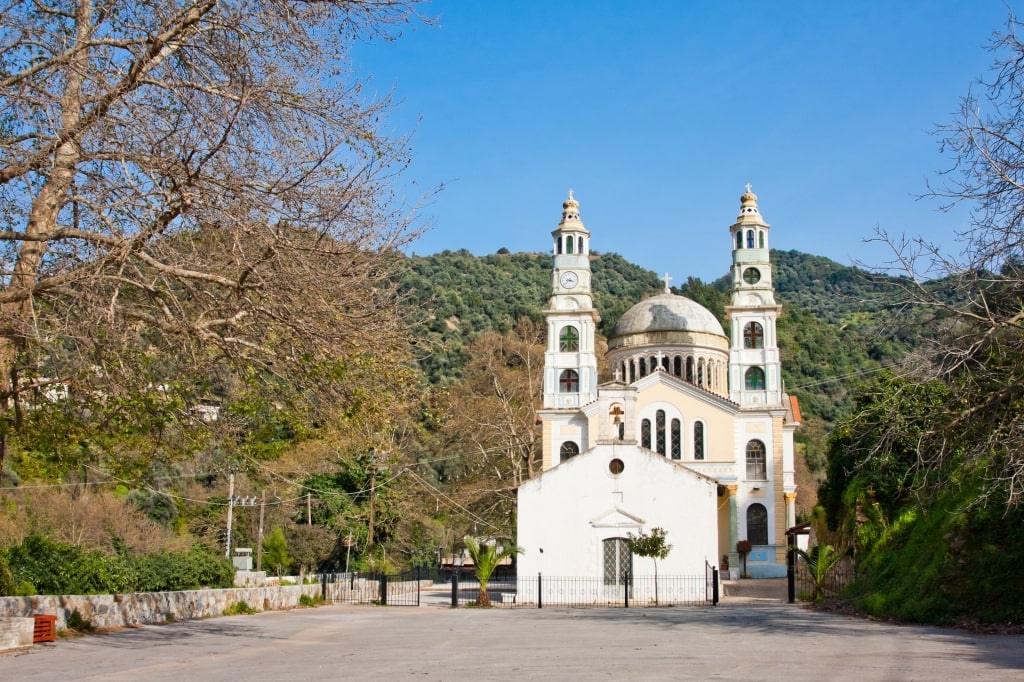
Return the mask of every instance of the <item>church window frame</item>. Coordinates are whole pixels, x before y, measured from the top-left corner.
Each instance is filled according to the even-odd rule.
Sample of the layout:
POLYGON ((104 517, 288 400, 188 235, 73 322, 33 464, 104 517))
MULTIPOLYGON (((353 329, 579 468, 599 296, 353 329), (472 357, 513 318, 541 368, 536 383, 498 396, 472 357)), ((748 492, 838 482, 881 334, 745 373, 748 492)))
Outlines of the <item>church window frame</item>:
POLYGON ((765 248, 765 232, 762 230, 758 230, 758 241, 760 250, 765 248))
POLYGON ((765 444, 761 440, 754 439, 749 441, 746 446, 746 479, 751 480, 765 481, 768 479, 767 474, 767 461, 765 444))
POLYGON ((751 391, 756 390, 765 390, 765 374, 764 369, 759 366, 752 366, 747 369, 744 374, 744 378, 745 390, 751 391))
POLYGON ((683 366, 682 357, 677 355, 673 357, 673 369, 672 374, 677 377, 681 378, 683 375, 683 366))
POLYGON ((764 327, 758 322, 752 321, 745 324, 743 328, 743 340, 744 348, 751 349, 760 349, 764 347, 764 327))
POLYGON ((570 255, 574 253, 574 238, 570 235, 567 236, 565 245, 566 247, 566 254, 570 255))
POLYGON ((742 274, 742 278, 745 283, 749 285, 757 284, 761 279, 761 273, 756 267, 746 267, 742 274))
POLYGON ((579 383, 579 374, 576 370, 568 369, 562 371, 559 377, 559 393, 579 393, 580 388, 579 383))
POLYGON ((736 234, 736 249, 743 249, 743 234, 742 230, 738 230, 736 234))
POLYGON ((566 441, 561 444, 559 455, 561 464, 580 454, 580 449, 578 444, 574 441, 566 441))
POLYGON ((703 421, 698 420, 693 423, 693 456, 694 460, 701 461, 705 459, 706 453, 706 442, 705 438, 706 428, 703 421))
POLYGON ((671 449, 671 460, 682 460, 682 426, 681 421, 677 418, 673 418, 670 425, 671 449))
POLYGON ((641 447, 650 450, 651 448, 651 420, 647 418, 641 419, 641 447))
POLYGON ((752 545, 769 545, 768 513, 765 505, 758 503, 753 503, 748 506, 746 513, 747 539, 752 545))
POLYGON ((655 438, 656 452, 664 457, 667 451, 666 446, 666 414, 664 410, 658 409, 655 415, 655 438))
POLYGON ((561 255, 563 252, 563 240, 561 236, 558 236, 555 241, 555 255, 561 255))
POLYGON ((632 553, 629 549, 627 538, 619 537, 603 539, 602 543, 603 561, 603 585, 608 586, 624 586, 628 577, 632 575, 632 553))
POLYGON ((559 336, 559 352, 578 352, 580 348, 580 334, 578 329, 572 325, 566 325, 561 330, 559 336))
POLYGON ((578 239, 578 246, 577 250, 578 254, 583 255, 585 251, 584 239, 581 235, 578 239))
POLYGON ((753 230, 748 230, 746 236, 747 249, 753 249, 755 242, 755 236, 753 230))

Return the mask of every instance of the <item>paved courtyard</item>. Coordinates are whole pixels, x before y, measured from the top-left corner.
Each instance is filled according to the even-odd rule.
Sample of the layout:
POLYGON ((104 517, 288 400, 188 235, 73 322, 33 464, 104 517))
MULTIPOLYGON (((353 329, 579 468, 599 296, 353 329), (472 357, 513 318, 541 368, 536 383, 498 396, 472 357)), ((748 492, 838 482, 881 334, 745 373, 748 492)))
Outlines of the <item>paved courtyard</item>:
POLYGON ((728 597, 718 608, 555 609, 483 610, 469 608, 338 606, 212 619, 141 628, 42 645, 28 651, 0 655, 0 680, 252 681, 257 680, 470 680, 550 679, 567 680, 883 680, 1007 680, 1024 678, 1024 636, 976 636, 946 629, 892 625, 810 611, 781 603, 769 597, 728 597))

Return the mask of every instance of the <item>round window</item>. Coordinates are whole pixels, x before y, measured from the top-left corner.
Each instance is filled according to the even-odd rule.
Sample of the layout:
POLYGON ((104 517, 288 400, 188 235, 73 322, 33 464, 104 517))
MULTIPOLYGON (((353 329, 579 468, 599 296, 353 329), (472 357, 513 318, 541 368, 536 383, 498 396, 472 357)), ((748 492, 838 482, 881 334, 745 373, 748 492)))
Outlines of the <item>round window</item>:
POLYGON ((743 278, 746 283, 751 284, 755 284, 761 280, 761 274, 757 268, 750 267, 743 271, 743 278))
POLYGON ((624 464, 621 459, 616 458, 609 461, 609 471, 614 475, 621 474, 624 469, 624 464))

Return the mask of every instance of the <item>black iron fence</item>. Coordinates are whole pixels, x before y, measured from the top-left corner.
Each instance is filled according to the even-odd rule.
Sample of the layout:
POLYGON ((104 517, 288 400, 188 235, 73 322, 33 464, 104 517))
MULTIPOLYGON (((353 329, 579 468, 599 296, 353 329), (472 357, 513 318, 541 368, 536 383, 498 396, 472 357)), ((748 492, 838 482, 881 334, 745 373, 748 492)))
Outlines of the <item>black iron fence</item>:
POLYGON ((603 578, 552 576, 541 575, 504 578, 489 581, 482 595, 479 582, 474 579, 457 578, 451 582, 451 606, 481 606, 487 603, 494 607, 521 608, 567 607, 574 608, 608 607, 619 608, 661 606, 709 606, 718 603, 718 569, 710 569, 702 575, 635 576, 627 573, 621 581, 608 581, 603 578))
POLYGON ((343 573, 321 574, 324 600, 335 603, 360 604, 374 604, 388 606, 419 606, 422 586, 433 582, 418 570, 390 575, 381 573, 343 573))

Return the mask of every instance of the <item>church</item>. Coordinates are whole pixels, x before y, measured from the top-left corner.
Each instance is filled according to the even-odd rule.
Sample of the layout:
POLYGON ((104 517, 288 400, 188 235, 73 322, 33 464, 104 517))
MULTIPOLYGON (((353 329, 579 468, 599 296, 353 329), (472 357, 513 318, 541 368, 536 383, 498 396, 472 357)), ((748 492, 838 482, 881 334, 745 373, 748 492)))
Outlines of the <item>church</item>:
POLYGON ((654 575, 653 559, 631 556, 627 535, 662 527, 672 550, 656 567, 659 575, 700 575, 708 565, 728 566, 727 576, 738 577, 742 567, 751 578, 785 576, 786 530, 795 524, 794 433, 801 419, 797 401, 783 392, 776 324, 781 309, 774 297, 769 247, 769 226, 760 213, 758 199, 748 185, 740 200, 739 215, 729 229, 732 289, 726 312, 729 333, 708 309, 666 289, 636 304, 623 315, 609 336, 605 358, 598 357, 595 335, 600 316, 592 300, 591 239, 571 190, 553 237, 552 295, 544 313, 547 331, 542 408, 537 414, 543 430, 543 473, 519 487, 517 541, 523 552, 518 558, 518 574, 602 578, 605 585, 621 584, 626 575, 654 575), (599 383, 599 362, 606 362, 612 380, 599 383))

